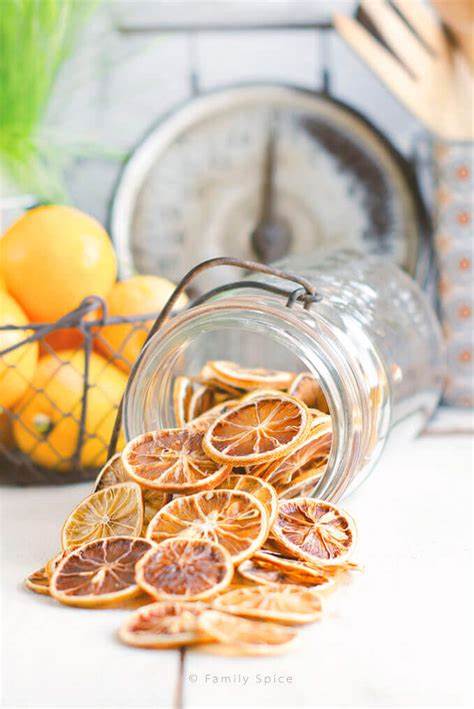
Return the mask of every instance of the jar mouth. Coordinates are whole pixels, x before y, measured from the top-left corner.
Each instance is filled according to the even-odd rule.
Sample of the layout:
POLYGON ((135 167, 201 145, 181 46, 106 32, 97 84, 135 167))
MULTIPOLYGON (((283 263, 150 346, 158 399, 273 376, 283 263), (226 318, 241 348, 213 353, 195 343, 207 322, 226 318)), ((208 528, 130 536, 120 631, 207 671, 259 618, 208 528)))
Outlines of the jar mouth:
POLYGON ((273 296, 259 294, 233 297, 194 307, 177 315, 149 340, 140 362, 127 388, 124 407, 124 423, 127 440, 147 431, 176 426, 173 410, 173 382, 180 375, 195 376, 208 360, 223 359, 235 361, 243 366, 294 371, 308 371, 317 377, 327 401, 333 424, 333 441, 327 469, 314 491, 316 496, 329 500, 338 500, 348 485, 361 457, 364 417, 357 378, 338 341, 334 339, 334 328, 314 306, 310 313, 298 305, 291 309, 283 306, 281 299, 273 296))

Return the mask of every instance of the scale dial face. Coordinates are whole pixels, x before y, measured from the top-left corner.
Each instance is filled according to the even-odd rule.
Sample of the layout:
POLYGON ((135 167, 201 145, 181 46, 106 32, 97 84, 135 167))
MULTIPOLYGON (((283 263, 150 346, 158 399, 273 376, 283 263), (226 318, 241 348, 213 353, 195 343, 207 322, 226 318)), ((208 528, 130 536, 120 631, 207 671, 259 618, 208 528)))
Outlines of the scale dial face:
MULTIPOLYGON (((329 97, 290 87, 267 85, 232 88, 201 96, 192 100, 159 123, 135 152, 123 172, 114 200, 111 215, 111 229, 124 275, 136 272, 155 273, 177 281, 195 264, 207 258, 225 255, 257 260, 249 238, 259 219, 266 148, 271 123, 274 131, 274 162, 272 200, 272 213, 289 225, 291 237, 288 255, 310 253, 322 247, 342 247, 385 255, 414 275, 419 275, 424 245, 418 222, 418 204, 400 161, 385 140, 361 117, 329 97)), ((227 268, 207 273, 205 290, 242 275, 227 268)))

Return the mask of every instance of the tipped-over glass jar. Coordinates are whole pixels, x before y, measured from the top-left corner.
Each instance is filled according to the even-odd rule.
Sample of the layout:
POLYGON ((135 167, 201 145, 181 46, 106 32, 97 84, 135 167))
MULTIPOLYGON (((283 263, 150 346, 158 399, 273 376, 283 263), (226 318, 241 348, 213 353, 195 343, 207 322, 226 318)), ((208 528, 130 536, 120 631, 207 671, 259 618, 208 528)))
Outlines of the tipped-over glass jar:
POLYGON ((242 280, 245 285, 225 290, 175 316, 151 338, 127 390, 124 408, 125 429, 128 438, 156 428, 176 426, 173 411, 173 384, 178 375, 195 376, 208 360, 231 360, 242 366, 312 372, 319 381, 332 416, 333 442, 327 467, 311 494, 335 502, 366 478, 380 457, 387 441, 398 446, 418 433, 437 405, 444 377, 444 353, 439 325, 429 304, 417 284, 395 266, 379 258, 346 252, 292 258, 278 264, 279 269, 305 278, 315 286, 320 299, 311 303, 287 297, 297 288, 295 284, 267 274, 242 280))

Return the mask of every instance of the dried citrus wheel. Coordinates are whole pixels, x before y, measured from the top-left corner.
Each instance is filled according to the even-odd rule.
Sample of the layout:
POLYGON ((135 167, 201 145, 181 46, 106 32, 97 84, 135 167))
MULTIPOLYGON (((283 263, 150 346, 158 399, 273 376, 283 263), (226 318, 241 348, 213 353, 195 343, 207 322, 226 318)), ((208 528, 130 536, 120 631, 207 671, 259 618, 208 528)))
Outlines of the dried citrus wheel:
POLYGON ((291 556, 321 565, 339 564, 347 559, 355 544, 355 526, 349 515, 331 504, 322 500, 301 497, 290 500, 280 500, 276 519, 272 529, 272 537, 278 546, 291 556))
POLYGON ((120 453, 117 453, 109 459, 99 473, 94 484, 93 493, 106 487, 109 487, 116 484, 129 481, 129 477, 123 465, 120 453))
POLYGON ((168 492, 181 493, 185 494, 215 487, 231 472, 231 466, 213 461, 204 451, 202 446, 203 434, 192 430, 193 429, 167 429, 146 433, 129 442, 122 453, 123 462, 130 477, 146 487, 168 492))
POLYGON ((214 372, 209 365, 208 362, 201 370, 195 380, 196 381, 218 392, 223 392, 231 396, 239 396, 243 393, 239 388, 218 380, 214 372))
POLYGON ((178 427, 182 427, 189 419, 189 409, 191 400, 193 393, 193 383, 188 377, 182 376, 178 376, 174 382, 173 393, 173 406, 176 424, 178 427))
POLYGON ((217 381, 247 391, 264 387, 279 390, 288 388, 295 376, 293 373, 260 368, 254 369, 248 369, 230 361, 219 360, 208 362, 208 367, 212 372, 217 381))
POLYGON ((329 410, 328 404, 320 385, 318 381, 313 375, 308 372, 304 372, 295 377, 288 390, 288 393, 303 402, 310 408, 314 408, 328 414, 329 410))
POLYGON ((281 457, 291 450, 306 436, 311 422, 309 412, 305 405, 295 399, 283 394, 252 399, 220 416, 209 428, 203 439, 203 447, 210 457, 218 461, 227 462, 235 465, 247 465, 270 461, 281 457))
POLYGON ((184 537, 188 539, 206 539, 222 545, 230 555, 235 564, 251 556, 263 543, 268 533, 267 514, 264 507, 254 496, 242 491, 226 490, 214 490, 176 498, 157 513, 148 527, 146 537, 158 543, 171 537, 184 537))
POLYGON ((268 483, 259 478, 248 474, 240 475, 235 474, 230 476, 220 485, 220 489, 234 490, 246 492, 256 498, 263 506, 267 514, 267 523, 269 529, 271 527, 275 519, 277 511, 278 499, 274 488, 268 483))
POLYGON ((199 384, 192 395, 190 401, 189 406, 188 421, 190 421, 205 413, 215 405, 215 391, 207 386, 199 384))
POLYGON ((312 568, 304 562, 286 559, 263 551, 255 552, 253 557, 241 563, 238 568, 239 574, 244 578, 259 584, 293 584, 299 586, 315 588, 322 590, 328 588, 333 585, 333 581, 327 573, 320 569, 312 568))
POLYGON ((136 566, 136 579, 141 588, 157 600, 201 600, 215 595, 230 584, 233 574, 232 560, 228 552, 220 545, 208 540, 173 538, 162 542, 148 553, 136 566))
POLYGON ((296 635, 294 630, 278 624, 245 619, 215 610, 203 611, 198 620, 199 627, 216 641, 223 644, 222 646, 210 645, 205 647, 211 652, 216 651, 223 654, 238 655, 270 655, 282 653, 288 649, 296 635))
POLYGON ((45 567, 43 567, 36 571, 31 574, 26 578, 24 583, 27 588, 32 591, 39 594, 45 595, 49 595, 50 576, 46 571, 45 567))
POLYGON ((230 399, 218 404, 199 416, 191 420, 186 425, 186 429, 202 433, 204 434, 212 423, 223 414, 241 404, 240 399, 230 399))
MULTIPOLYGON (((94 488, 94 492, 116 484, 122 482, 130 481, 130 478, 123 464, 120 453, 117 453, 108 461, 97 477, 94 488)), ((143 505, 143 528, 145 530, 151 520, 158 510, 166 504, 171 498, 172 495, 158 491, 149 489, 142 489, 143 505)))
POLYGON ((133 646, 145 648, 171 648, 189 645, 208 641, 207 636, 198 628, 198 616, 209 607, 203 603, 169 602, 164 601, 150 604, 138 609, 126 619, 119 631, 119 638, 125 643, 133 646))
POLYGON ((143 508, 141 488, 135 482, 126 482, 117 484, 98 491, 85 498, 73 511, 64 524, 61 535, 62 549, 71 550, 95 539, 116 536, 140 536, 143 524, 143 508))
POLYGON ((135 580, 135 567, 138 561, 156 545, 148 540, 126 536, 115 536, 90 542, 81 546, 70 553, 60 562, 50 581, 50 594, 64 604, 83 607, 106 605, 130 598, 140 592, 135 580))
POLYGON ((321 617, 322 609, 320 598, 314 590, 289 585, 274 585, 270 587, 266 585, 258 585, 227 591, 214 600, 213 606, 218 610, 244 617, 278 622, 287 625, 295 625, 315 622, 321 617))
POLYGON ((314 487, 325 472, 332 444, 332 425, 330 420, 311 427, 310 436, 287 455, 280 459, 269 464, 256 467, 252 471, 256 476, 260 476, 274 487, 279 496, 291 496, 292 490, 297 489, 303 485, 311 483, 314 487))

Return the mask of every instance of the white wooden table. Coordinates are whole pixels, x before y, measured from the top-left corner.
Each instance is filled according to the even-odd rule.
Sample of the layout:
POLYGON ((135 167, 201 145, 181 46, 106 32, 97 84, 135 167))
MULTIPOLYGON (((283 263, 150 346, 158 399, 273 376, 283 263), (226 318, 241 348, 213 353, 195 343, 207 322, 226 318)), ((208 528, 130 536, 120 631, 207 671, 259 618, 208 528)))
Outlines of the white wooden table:
POLYGON ((183 656, 177 651, 146 651, 125 647, 116 640, 116 630, 127 610, 73 610, 22 589, 22 579, 55 553, 59 544, 59 528, 70 510, 89 490, 85 484, 59 488, 1 489, 1 608, 2 632, 1 676, 4 705, 11 707, 98 707, 169 707, 242 707, 391 706, 459 706, 469 703, 472 613, 471 563, 473 442, 469 435, 423 437, 400 452, 399 460, 376 470, 371 479, 345 504, 358 522, 360 540, 357 557, 366 569, 328 599, 323 621, 302 630, 299 645, 286 656, 267 658, 224 658, 189 649, 183 656))

